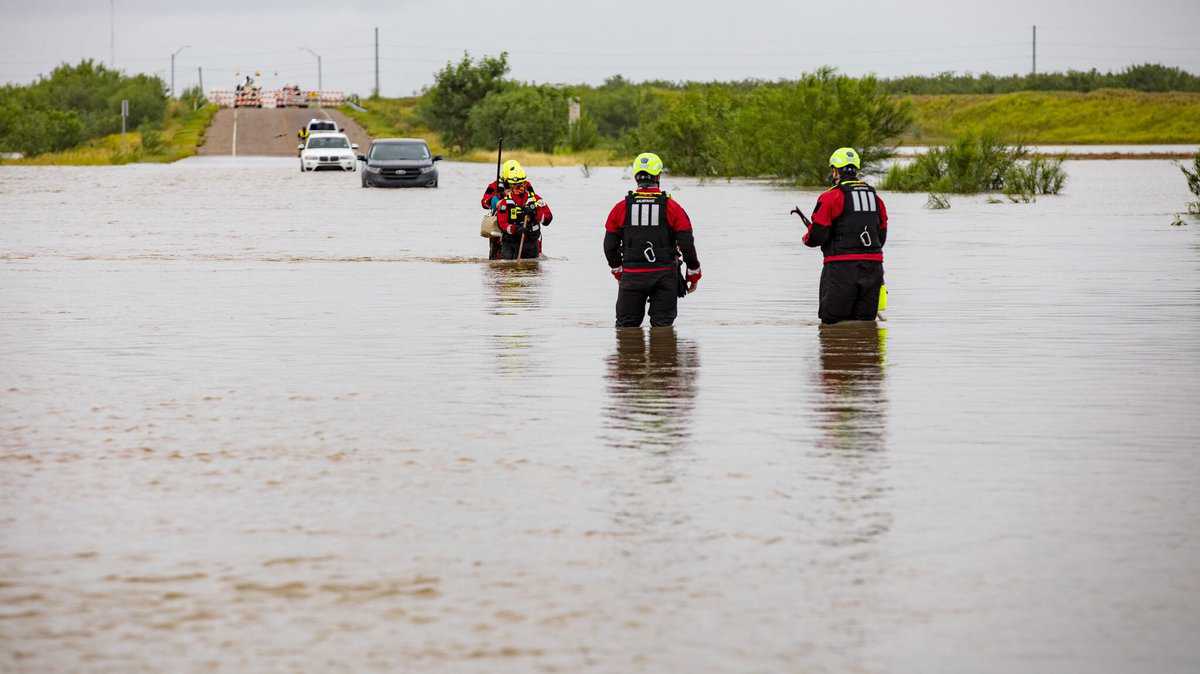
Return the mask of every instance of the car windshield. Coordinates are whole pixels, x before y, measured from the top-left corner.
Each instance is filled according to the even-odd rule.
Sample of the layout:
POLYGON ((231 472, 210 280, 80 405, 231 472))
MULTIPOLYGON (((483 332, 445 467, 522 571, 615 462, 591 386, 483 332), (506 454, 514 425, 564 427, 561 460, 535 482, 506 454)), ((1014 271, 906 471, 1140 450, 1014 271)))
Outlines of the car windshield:
POLYGON ((336 131, 337 129, 335 124, 331 122, 315 122, 309 124, 309 131, 336 131))
POLYGON ((379 143, 372 146, 370 158, 378 160, 423 160, 431 158, 429 151, 425 143, 379 143))
POLYGON ((308 142, 307 149, 345 149, 349 148, 349 143, 345 137, 338 136, 322 137, 311 137, 308 142))

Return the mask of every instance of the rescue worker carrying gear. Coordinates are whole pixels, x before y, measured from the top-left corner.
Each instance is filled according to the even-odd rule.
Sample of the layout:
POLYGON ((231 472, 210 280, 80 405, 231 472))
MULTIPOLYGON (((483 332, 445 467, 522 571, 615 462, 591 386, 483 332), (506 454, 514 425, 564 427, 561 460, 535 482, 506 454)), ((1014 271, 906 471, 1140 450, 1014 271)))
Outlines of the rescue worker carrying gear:
MULTIPOLYGON (((498 218, 497 207, 506 195, 506 190, 509 185, 523 184, 529 193, 534 193, 533 185, 528 182, 526 174, 520 163, 515 160, 508 160, 498 169, 498 178, 486 187, 481 200, 481 207, 498 218)), ((489 260, 502 259, 503 231, 501 237, 490 237, 489 260)), ((519 245, 519 234, 518 239, 514 246, 519 245)))
POLYGON ((882 250, 886 240, 888 219, 885 204, 873 188, 858 178, 862 162, 854 148, 844 147, 836 150, 830 157, 831 177, 835 185, 819 197, 810 222, 798 208, 793 211, 802 218, 808 227, 802 241, 809 247, 820 247, 824 255, 824 264, 820 281, 819 300, 819 316, 823 323, 830 324, 848 320, 875 320, 879 309, 881 288, 884 283, 883 255, 882 250))
POLYGON ((497 223, 501 231, 500 250, 500 259, 535 259, 541 255, 541 227, 550 225, 553 216, 546 202, 532 191, 524 177, 524 172, 520 170, 520 181, 514 172, 509 172, 506 179, 507 186, 502 196, 497 198, 496 207, 497 223))
POLYGON ((664 163, 654 153, 643 153, 635 159, 632 168, 638 187, 613 207, 606 221, 603 248, 612 274, 619 284, 616 306, 616 327, 640 327, 645 316, 648 301, 651 326, 671 326, 677 316, 677 299, 696 289, 701 273, 690 219, 678 202, 660 189, 660 179, 664 163), (686 279, 681 278, 678 269, 681 260, 687 267, 686 279))

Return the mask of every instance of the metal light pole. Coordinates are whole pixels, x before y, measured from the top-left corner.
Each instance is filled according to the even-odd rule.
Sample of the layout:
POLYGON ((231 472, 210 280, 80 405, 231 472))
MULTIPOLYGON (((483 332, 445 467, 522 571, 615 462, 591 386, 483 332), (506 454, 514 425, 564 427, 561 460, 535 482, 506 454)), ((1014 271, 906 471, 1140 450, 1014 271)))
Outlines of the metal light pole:
POLYGON ((171 98, 175 98, 175 56, 185 49, 190 47, 190 45, 185 45, 176 50, 171 56, 171 98))
POLYGON ((309 48, 301 46, 300 49, 307 51, 317 59, 318 73, 318 91, 323 91, 322 73, 321 56, 309 48))

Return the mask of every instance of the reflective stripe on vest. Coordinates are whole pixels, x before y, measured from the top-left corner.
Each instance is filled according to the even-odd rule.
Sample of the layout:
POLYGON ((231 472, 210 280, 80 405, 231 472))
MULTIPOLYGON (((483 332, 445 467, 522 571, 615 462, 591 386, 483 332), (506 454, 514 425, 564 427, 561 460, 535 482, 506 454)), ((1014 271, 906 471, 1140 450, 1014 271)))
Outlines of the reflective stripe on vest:
POLYGON ((863 255, 882 255, 882 244, 880 238, 881 221, 876 194, 874 189, 862 181, 844 181, 836 187, 843 192, 843 213, 832 222, 830 237, 821 248, 826 258, 861 259, 863 255), (850 258, 841 256, 855 256, 850 258))
POLYGON ((662 193, 652 194, 629 192, 626 198, 626 212, 622 235, 622 265, 627 268, 639 268, 670 266, 675 263, 675 251, 674 238, 668 224, 667 211, 668 194, 662 193))

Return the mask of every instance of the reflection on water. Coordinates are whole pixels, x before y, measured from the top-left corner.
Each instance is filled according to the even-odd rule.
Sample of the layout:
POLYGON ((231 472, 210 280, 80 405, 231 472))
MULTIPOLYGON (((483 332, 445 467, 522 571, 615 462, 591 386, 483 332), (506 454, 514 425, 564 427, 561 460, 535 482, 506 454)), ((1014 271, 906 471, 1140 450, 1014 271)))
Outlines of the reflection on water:
POLYGON ((824 431, 824 447, 860 452, 884 450, 887 406, 884 377, 886 354, 887 328, 878 326, 875 322, 851 322, 834 325, 821 325, 819 331, 821 366, 817 374, 821 396, 816 410, 820 428, 824 431))
MULTIPOLYGON (((639 328, 615 329, 616 349, 607 359, 605 374, 609 395, 605 411, 606 428, 603 436, 607 445, 619 453, 619 462, 628 468, 623 480, 613 482, 613 521, 622 531, 649 533, 668 537, 689 523, 694 514, 682 509, 672 487, 682 481, 689 457, 685 450, 691 435, 692 416, 697 392, 696 376, 699 366, 698 350, 694 342, 679 337, 673 327, 653 327, 646 330, 639 328)), ((626 553, 640 558, 634 548, 626 553)))
POLYGON ((885 466, 886 434, 888 406, 885 383, 887 329, 873 322, 850 321, 838 324, 819 326, 820 368, 816 372, 819 393, 815 409, 817 424, 822 432, 816 444, 819 456, 831 464, 837 505, 834 511, 834 530, 826 543, 835 547, 854 546, 870 542, 891 528, 893 516, 880 508, 879 499, 889 490, 880 478, 885 466))
POLYGON ((656 454, 666 454, 681 447, 689 437, 690 416, 696 396, 696 373, 699 367, 698 347, 689 340, 679 338, 673 327, 655 327, 645 331, 640 328, 616 329, 616 350, 607 360, 607 378, 610 397, 606 412, 609 429, 608 443, 615 448, 633 448, 656 454))
POLYGON ((488 310, 495 315, 512 315, 519 310, 537 307, 541 302, 541 283, 542 267, 538 260, 514 262, 491 262, 481 265, 485 284, 490 287, 488 310))

